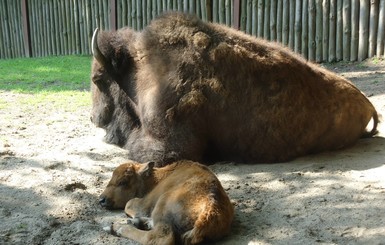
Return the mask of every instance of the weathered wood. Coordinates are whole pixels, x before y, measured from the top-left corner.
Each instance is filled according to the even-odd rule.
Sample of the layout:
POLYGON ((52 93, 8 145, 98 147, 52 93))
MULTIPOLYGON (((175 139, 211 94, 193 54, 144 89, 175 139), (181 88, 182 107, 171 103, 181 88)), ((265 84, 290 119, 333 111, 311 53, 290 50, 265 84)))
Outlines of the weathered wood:
POLYGON ((343 60, 345 61, 349 61, 350 57, 350 49, 351 29, 351 23, 350 19, 351 13, 351 1, 349 0, 344 0, 343 3, 343 11, 342 15, 343 29, 343 60))
POLYGON ((358 61, 362 61, 368 57, 368 41, 369 33, 368 29, 369 25, 369 15, 370 7, 369 0, 360 0, 360 10, 359 31, 359 42, 358 57, 358 61))
POLYGON ((259 0, 258 3, 258 29, 257 33, 258 37, 263 37, 264 32, 263 28, 265 26, 263 25, 264 21, 264 2, 263 0, 259 0))
POLYGON ((337 6, 336 4, 337 9, 336 16, 336 61, 341 61, 343 57, 343 49, 342 44, 343 36, 343 32, 342 13, 342 1, 344 0, 337 0, 337 6))
MULTIPOLYGON (((233 20, 232 16, 233 16, 232 12, 233 6, 233 1, 231 0, 226 0, 225 2, 226 18, 226 25, 229 26, 233 26, 233 20)), ((204 11, 206 10, 202 8, 202 11, 204 11)), ((203 7, 203 4, 202 5, 203 7)))
POLYGON ((251 34, 252 34, 252 23, 253 25, 252 18, 252 0, 247 0, 246 13, 246 33, 251 34))
POLYGON ((252 17, 251 15, 252 23, 252 27, 251 34, 254 36, 258 35, 257 34, 257 28, 258 30, 257 26, 258 16, 257 18, 258 10, 258 0, 253 0, 252 3, 252 17))
POLYGON ((379 7, 379 22, 378 26, 377 43, 376 53, 377 57, 384 55, 385 36, 385 0, 380 0, 379 7))
POLYGON ((315 42, 315 49, 316 47, 315 56, 315 61, 318 62, 322 62, 323 60, 323 45, 322 47, 323 41, 323 28, 322 30, 323 24, 323 17, 322 0, 316 0, 315 5, 316 3, 316 23, 315 42))
POLYGON ((112 17, 113 3, 117 6, 116 21, 117 27, 130 26, 137 30, 141 29, 160 13, 170 10, 182 10, 193 13, 202 19, 222 23, 230 26, 234 24, 234 3, 239 4, 240 8, 239 28, 253 35, 280 42, 300 53, 306 58, 320 62, 324 61, 355 60, 362 60, 368 57, 384 55, 385 43, 385 0, 276 0, 272 1, 262 0, 202 0, 198 1, 186 0, 16 0, 0 0, 0 58, 9 58, 26 56, 28 52, 24 44, 25 35, 19 30, 24 29, 22 14, 22 3, 27 1, 28 5, 27 15, 31 34, 27 42, 30 46, 30 56, 40 56, 70 54, 90 54, 89 44, 94 28, 109 29, 114 23, 112 17))
MULTIPOLYGON (((302 24, 301 20, 302 14, 301 15, 302 5, 302 0, 298 0, 296 1, 295 10, 295 15, 294 34, 294 51, 298 53, 300 53, 301 49, 301 40, 302 24)), ((294 18, 293 15, 292 18, 294 18)))
POLYGON ((242 2, 241 0, 241 7, 240 24, 240 28, 238 28, 242 31, 245 31, 246 29, 246 23, 247 19, 246 12, 247 5, 247 1, 243 0, 242 2))
POLYGON ((264 34, 263 35, 265 39, 270 40, 270 24, 269 26, 270 20, 270 5, 271 1, 265 1, 264 6, 264 22, 263 26, 264 30, 264 34))
POLYGON ((273 1, 271 2, 270 11, 270 40, 275 41, 276 41, 277 37, 277 22, 276 24, 277 18, 277 1, 273 1))
POLYGON ((283 45, 287 45, 288 44, 289 36, 289 0, 283 0, 283 9, 282 26, 282 41, 283 45))
POLYGON ((358 52, 359 32, 359 0, 352 0, 351 13, 351 46, 350 57, 350 61, 354 61, 358 59, 358 52))
POLYGON ((323 0, 322 6, 323 8, 323 28, 322 26, 323 32, 322 50, 323 49, 322 55, 323 61, 328 61, 329 53, 329 10, 330 6, 329 4, 329 0, 323 0))
POLYGON ((277 41, 282 43, 282 39, 283 23, 283 0, 278 0, 277 3, 277 22, 276 20, 277 26, 277 41))
POLYGON ((336 2, 334 1, 330 1, 329 23, 329 57, 328 61, 331 62, 335 62, 336 60, 336 13, 337 9, 336 2))
POLYGON ((315 0, 309 0, 309 15, 308 20, 309 18, 309 24, 308 45, 309 49, 308 54, 308 59, 312 61, 316 60, 315 59, 316 41, 315 42, 316 24, 316 7, 315 0))
POLYGON ((369 41, 368 53, 368 57, 372 57, 375 56, 376 52, 376 48, 377 34, 378 26, 379 8, 378 10, 379 5, 379 1, 377 0, 371 0, 370 3, 370 19, 369 34, 369 38, 368 43, 369 41))
POLYGON ((297 3, 293 0, 291 2, 290 0, 289 10, 290 14, 289 23, 289 41, 288 45, 290 48, 290 49, 294 50, 294 46, 295 28, 295 3, 297 3))

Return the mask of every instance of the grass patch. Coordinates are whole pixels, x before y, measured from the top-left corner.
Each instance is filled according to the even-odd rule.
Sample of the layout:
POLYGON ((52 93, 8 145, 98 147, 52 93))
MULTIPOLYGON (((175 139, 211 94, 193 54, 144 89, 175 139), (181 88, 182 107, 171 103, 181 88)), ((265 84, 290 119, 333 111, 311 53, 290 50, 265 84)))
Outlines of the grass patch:
POLYGON ((14 94, 19 94, 24 96, 16 96, 18 101, 9 101, 10 98, 0 97, 0 109, 6 109, 15 106, 32 108, 31 107, 37 108, 40 106, 47 106, 54 109, 62 109, 72 111, 84 106, 90 106, 91 101, 89 92, 90 82, 90 74, 91 56, 58 56, 56 57, 32 58, 25 58, 5 60, 0 60, 0 92, 10 92, 14 94))
POLYGON ((4 60, 0 60, 0 90, 4 90, 9 91, 25 93, 40 93, 46 91, 50 91, 54 92, 70 90, 89 90, 91 56, 58 56, 56 57, 32 58, 24 58, 4 60))

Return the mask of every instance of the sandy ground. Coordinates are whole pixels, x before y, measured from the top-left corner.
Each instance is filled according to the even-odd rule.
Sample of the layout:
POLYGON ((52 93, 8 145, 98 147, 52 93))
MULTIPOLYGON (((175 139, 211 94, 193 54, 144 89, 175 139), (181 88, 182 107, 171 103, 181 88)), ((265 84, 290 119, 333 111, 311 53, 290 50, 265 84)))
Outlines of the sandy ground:
MULTIPOLYGON (((125 151, 102 142, 103 132, 89 122, 89 107, 79 108, 74 111, 56 110, 50 102, 37 108, 18 103, 20 98, 34 95, 17 94, 0 90, 0 99, 14 102, 15 107, 0 109, 0 244, 133 244, 128 240, 107 234, 102 228, 115 219, 124 217, 123 212, 103 210, 98 204, 98 198, 116 166, 125 160, 125 151)), ((385 244, 385 149, 384 128, 380 127, 379 137, 359 141, 354 147, 344 150, 303 157, 289 163, 248 165, 231 163, 217 163, 210 167, 217 174, 235 206, 236 213, 231 234, 216 244, 385 244)), ((368 95, 379 111, 384 115, 385 105, 385 61, 371 60, 363 63, 333 65, 329 68, 349 78, 368 95)))

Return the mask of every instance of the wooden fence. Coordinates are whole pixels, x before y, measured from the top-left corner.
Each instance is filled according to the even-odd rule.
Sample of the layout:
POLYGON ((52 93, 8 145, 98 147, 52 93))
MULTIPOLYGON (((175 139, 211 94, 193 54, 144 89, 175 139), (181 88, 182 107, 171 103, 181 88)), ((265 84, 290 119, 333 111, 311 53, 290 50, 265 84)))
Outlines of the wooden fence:
POLYGON ((90 54, 90 41, 93 30, 97 27, 110 30, 126 26, 139 30, 145 26, 155 17, 165 11, 174 10, 194 13, 204 20, 222 23, 237 28, 250 34, 270 40, 277 41, 302 54, 305 58, 319 62, 344 60, 349 61, 362 60, 369 57, 383 57, 385 46, 385 0, 0 0, 0 58, 35 57, 54 55, 83 54, 90 54))

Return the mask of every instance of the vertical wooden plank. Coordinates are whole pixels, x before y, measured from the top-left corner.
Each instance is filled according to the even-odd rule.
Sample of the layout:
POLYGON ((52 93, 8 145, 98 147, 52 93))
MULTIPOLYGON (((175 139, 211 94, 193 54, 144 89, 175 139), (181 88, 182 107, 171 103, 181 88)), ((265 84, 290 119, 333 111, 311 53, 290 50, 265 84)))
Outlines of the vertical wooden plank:
POLYGON ((349 0, 344 0, 343 3, 343 11, 342 15, 343 29, 343 60, 345 61, 349 61, 350 59, 350 52, 351 24, 350 20, 351 12, 351 5, 350 7, 351 1, 349 0))
POLYGON ((246 11, 247 7, 247 2, 245 1, 241 1, 241 15, 240 26, 240 30, 245 31, 246 29, 246 24, 247 18, 246 14, 247 10, 246 11))
POLYGON ((302 14, 301 16, 302 4, 302 0, 297 0, 295 6, 295 16, 292 16, 295 18, 294 29, 294 50, 296 53, 300 53, 301 49, 301 38, 302 24, 301 20, 302 14))
POLYGON ((131 0, 131 15, 132 25, 133 29, 138 30, 137 27, 137 11, 136 13, 137 8, 136 4, 136 0, 131 0))
POLYGON ((25 55, 27 57, 31 57, 31 49, 30 32, 29 17, 28 13, 29 13, 28 9, 27 0, 22 0, 22 9, 23 27, 23 35, 25 55))
POLYGON ((152 2, 151 0, 147 0, 147 5, 148 3, 147 10, 147 23, 149 24, 151 22, 152 18, 152 11, 153 5, 152 7, 152 2))
POLYGON ((3 6, 4 1, 0 1, 0 59, 5 59, 5 45, 4 41, 5 37, 4 37, 5 35, 3 34, 4 30, 3 25, 4 24, 3 17, 4 16, 3 11, 4 7, 3 6))
POLYGON ((376 52, 376 48, 377 32, 378 26, 379 8, 378 10, 379 5, 379 1, 377 0, 371 0, 370 3, 370 17, 369 36, 369 44, 368 57, 372 57, 375 56, 376 52))
POLYGON ((295 28, 295 8, 295 3, 297 3, 293 0, 291 2, 290 0, 289 12, 290 10, 289 27, 289 41, 288 45, 292 51, 293 49, 294 51, 294 46, 295 28))
MULTIPOLYGON (((145 1, 142 1, 142 9, 141 7, 142 15, 142 30, 146 25, 147 27, 148 22, 147 21, 147 0, 143 0, 145 1)), ((171 2, 170 0, 167 1, 171 2)))
POLYGON ((350 57, 350 61, 354 61, 358 60, 358 52, 359 32, 359 0, 352 0, 351 19, 351 44, 350 57))
POLYGON ((11 58, 15 58, 17 56, 16 43, 16 28, 17 30, 15 23, 14 6, 15 1, 11 1, 7 0, 7 9, 9 29, 10 45, 11 58))
POLYGON ((264 23, 263 27, 264 29, 264 33, 263 35, 265 39, 270 40, 270 8, 271 2, 269 1, 265 1, 264 6, 264 23))
POLYGON ((329 19, 328 19, 330 11, 329 13, 330 8, 329 1, 330 0, 323 0, 322 7, 323 5, 323 41, 322 45, 323 51, 322 57, 324 62, 328 61, 329 53, 329 19))
POLYGON ((308 53, 308 59, 312 61, 316 60, 315 59, 316 43, 315 39, 316 27, 316 7, 315 0, 309 0, 309 26, 308 45, 309 48, 308 53))
POLYGON ((329 23, 329 57, 328 61, 330 62, 334 62, 336 59, 336 13, 337 9, 336 2, 334 1, 330 1, 329 23))
MULTIPOLYGON (((218 1, 219 13, 218 15, 219 19, 219 23, 224 24, 225 22, 225 4, 224 0, 220 0, 218 1)), ((191 0, 190 3, 192 2, 191 0)), ((191 13, 191 10, 190 11, 191 13)))
MULTIPOLYGON (((189 7, 189 11, 190 13, 194 13, 194 12, 196 8, 196 1, 189 1, 190 6, 189 7)), ((222 11, 224 15, 224 4, 221 6, 223 6, 222 11)))
POLYGON ((219 3, 218 1, 220 0, 212 0, 213 7, 212 8, 212 21, 216 23, 218 23, 219 19, 218 12, 219 14, 219 3))
POLYGON ((41 8, 41 15, 40 19, 42 32, 43 36, 42 40, 44 47, 43 51, 42 56, 46 56, 50 55, 48 37, 47 39, 48 34, 47 27, 47 13, 46 8, 47 4, 47 0, 42 0, 40 8, 41 8))
POLYGON ((85 24, 83 11, 84 9, 83 4, 85 0, 78 0, 78 10, 79 28, 78 26, 79 34, 80 50, 80 54, 84 54, 86 49, 85 44, 86 42, 84 37, 85 29, 85 24))
POLYGON ((264 0, 258 0, 258 24, 257 33, 258 37, 263 37, 264 35, 264 4, 264 0))
POLYGON ((142 30, 143 26, 143 22, 142 9, 142 0, 137 0, 137 30, 142 30))
MULTIPOLYGON (((278 42, 282 42, 282 28, 283 10, 283 2, 282 0, 278 0, 277 5, 277 40, 278 42)), ((307 3, 307 0, 306 1, 307 3)))
MULTIPOLYGON (((29 1, 28 6, 29 25, 30 29, 30 47, 31 45, 30 54, 31 54, 30 57, 35 57, 36 55, 36 47, 35 49, 36 41, 36 33, 37 33, 35 29, 36 22, 35 21, 35 14, 33 10, 33 6, 34 2, 33 1, 29 1)), ((1 35, 0 38, 1 40, 1 35)))
POLYGON ((61 4, 62 0, 58 0, 56 4, 57 23, 57 30, 56 30, 58 41, 57 39, 60 53, 58 54, 63 55, 64 55, 64 40, 63 29, 64 31, 63 25, 64 21, 63 18, 64 12, 65 10, 61 8, 61 4))
POLYGON ((60 36, 60 30, 61 16, 61 12, 59 8, 60 7, 59 2, 59 0, 55 0, 54 3, 54 9, 55 27, 55 39, 57 50, 57 55, 62 55, 62 47, 61 43, 62 39, 60 36))
POLYGON ((302 44, 301 49, 302 56, 307 59, 308 59, 308 25, 308 8, 309 8, 308 4, 308 0, 304 0, 303 2, 302 11, 302 36, 301 40, 302 44))
POLYGON ((252 0, 247 0, 246 15, 246 33, 251 34, 252 32, 252 0))
POLYGON ((74 25, 72 25, 73 31, 75 35, 75 52, 76 54, 80 54, 80 45, 79 28, 79 13, 78 2, 77 0, 73 0, 72 5, 73 3, 73 9, 74 21, 74 25))
POLYGON ((54 4, 55 0, 51 1, 49 1, 49 12, 50 26, 50 30, 49 34, 51 41, 51 43, 52 55, 56 55, 58 54, 57 51, 55 36, 55 26, 54 9, 54 4))
POLYGON ((341 61, 343 57, 343 49, 342 44, 343 36, 343 32, 342 13, 342 0, 337 0, 337 4, 336 21, 336 61, 341 61))
POLYGON ((252 18, 251 16, 252 22, 252 29, 251 34, 254 36, 258 35, 257 34, 257 30, 258 12, 257 13, 258 9, 258 0, 253 0, 252 3, 252 18))
POLYGON ((282 0, 278 0, 277 7, 277 41, 282 43, 282 31, 283 9, 283 2, 282 0))
POLYGON ((276 24, 277 16, 277 1, 272 1, 270 7, 270 40, 275 41, 277 40, 277 22, 276 24))
POLYGON ((110 0, 110 29, 112 30, 116 30, 117 28, 117 11, 116 0, 110 0))
MULTIPOLYGON (((127 25, 132 28, 134 29, 133 25, 132 10, 133 8, 131 0, 126 0, 127 4, 127 25)), ((156 3, 155 5, 155 11, 153 11, 153 15, 156 16, 156 3)))
POLYGON ((289 35, 289 0, 283 0, 283 11, 282 28, 282 43, 286 46, 288 45, 289 35))
MULTIPOLYGON (((62 4, 61 5, 64 10, 65 14, 63 14, 63 19, 64 23, 63 28, 64 26, 64 50, 66 55, 70 54, 71 47, 70 42, 70 12, 68 0, 62 0, 62 4)), ((95 19, 94 17, 93 19, 95 19)))
POLYGON ((322 48, 323 40, 323 28, 322 30, 323 24, 323 17, 322 0, 316 0, 316 33, 315 37, 316 47, 315 45, 316 51, 315 58, 316 62, 320 62, 323 61, 323 56, 322 58, 323 50, 323 46, 322 48))
MULTIPOLYGON (((229 26, 233 26, 234 21, 237 17, 238 16, 239 18, 239 12, 236 17, 235 13, 233 16, 231 13, 232 6, 231 8, 231 6, 232 0, 225 0, 225 4, 226 18, 225 17, 226 21, 226 25, 229 26)), ((205 6, 203 3, 202 6, 205 6)), ((240 0, 235 0, 238 1, 240 0)))
POLYGON ((379 22, 378 27, 377 44, 376 53, 377 57, 384 55, 385 36, 385 0, 380 0, 379 7, 379 22))
POLYGON ((358 57, 358 61, 362 61, 368 57, 368 43, 369 33, 368 29, 369 25, 369 17, 370 5, 369 0, 360 0, 360 10, 359 31, 359 42, 358 57))
POLYGON ((85 8, 84 12, 85 24, 85 31, 86 49, 85 54, 91 54, 90 49, 92 33, 93 33, 92 22, 90 19, 91 14, 90 7, 90 1, 92 0, 85 0, 85 4, 84 8, 85 8))

